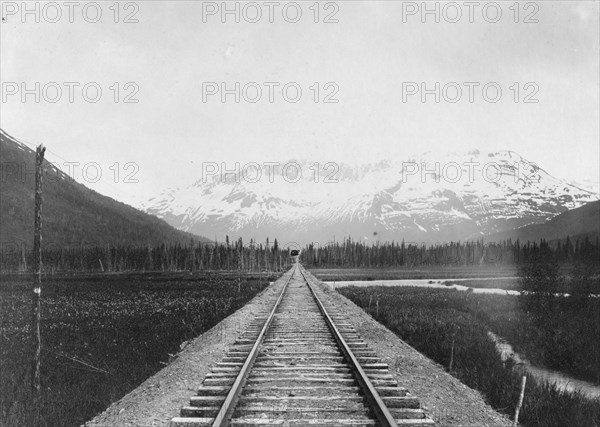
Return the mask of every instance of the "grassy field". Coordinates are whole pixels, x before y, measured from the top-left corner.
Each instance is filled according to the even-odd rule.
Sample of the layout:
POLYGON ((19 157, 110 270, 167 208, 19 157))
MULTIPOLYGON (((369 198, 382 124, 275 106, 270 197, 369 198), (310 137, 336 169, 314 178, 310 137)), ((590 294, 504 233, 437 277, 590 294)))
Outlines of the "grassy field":
MULTIPOLYGON (((268 285, 269 277, 207 274, 192 277, 188 274, 140 274, 69 277, 53 277, 45 279, 42 306, 42 381, 41 426, 78 426, 137 386, 167 363, 171 354, 176 354, 182 342, 201 334, 238 309, 268 285)), ((30 376, 31 354, 30 333, 31 277, 3 277, 0 289, 0 426, 34 426, 30 401, 30 376)))
POLYGON ((495 267, 486 265, 477 267, 461 266, 409 268, 373 268, 357 269, 331 268, 311 269, 312 273, 321 280, 326 281, 349 281, 360 280, 364 281, 377 280, 427 279, 435 280, 442 279, 470 278, 493 277, 513 277, 517 275, 516 269, 512 267, 495 267))
POLYGON ((519 278, 491 278, 488 280, 481 280, 473 279, 456 281, 454 280, 447 280, 441 283, 449 286, 452 285, 459 285, 474 288, 500 289, 509 290, 520 290, 519 278))
MULTIPOLYGON (((551 314, 557 317, 545 327, 529 318, 519 309, 518 297, 476 294, 453 290, 398 287, 345 287, 338 290, 415 348, 445 367, 465 384, 482 392, 488 402, 497 410, 512 416, 519 391, 520 375, 502 362, 494 344, 488 339, 487 331, 491 330, 509 340, 517 349, 536 362, 536 355, 544 361, 565 359, 579 375, 593 380, 596 368, 592 365, 599 341, 596 327, 590 327, 589 312, 565 305, 551 314), (553 341, 543 343, 550 336, 554 337, 553 341)), ((600 401, 591 401, 580 395, 560 392, 553 387, 528 378, 527 389, 519 422, 526 426, 589 426, 600 425, 600 401)), ((600 310, 600 301, 593 299, 591 310, 600 310)))

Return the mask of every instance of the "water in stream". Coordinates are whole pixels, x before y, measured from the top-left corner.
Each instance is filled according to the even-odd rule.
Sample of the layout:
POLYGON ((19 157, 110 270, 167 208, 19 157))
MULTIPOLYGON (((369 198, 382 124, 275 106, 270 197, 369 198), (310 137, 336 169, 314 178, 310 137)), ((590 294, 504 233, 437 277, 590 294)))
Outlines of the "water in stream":
POLYGON ((527 359, 515 352, 510 344, 504 339, 489 331, 488 335, 495 344, 504 362, 510 357, 518 364, 519 364, 532 376, 539 380, 543 380, 556 385, 558 389, 571 392, 578 391, 590 398, 595 398, 600 399, 600 387, 592 383, 572 378, 560 372, 538 367, 531 364, 527 359))
MULTIPOLYGON (((479 280, 477 281, 496 280, 498 278, 470 278, 466 279, 438 279, 434 280, 422 279, 385 280, 359 281, 345 281, 323 282, 333 288, 349 286, 396 286, 419 287, 433 288, 454 289, 462 291, 472 290, 475 293, 488 294, 511 295, 519 295, 520 291, 494 288, 478 288, 455 284, 449 285, 442 284, 447 281, 450 282, 470 281, 479 280)), ((503 279, 518 279, 512 278, 501 278, 503 279)))
MULTIPOLYGON (((560 389, 568 391, 578 391, 591 398, 596 398, 600 399, 600 386, 584 381, 573 378, 559 372, 538 367, 533 365, 523 357, 515 352, 509 342, 488 331, 488 335, 495 344, 500 353, 503 360, 507 360, 511 356, 515 361, 526 369, 529 374, 540 380, 544 380, 554 384, 560 389)), ((494 288, 475 288, 457 284, 449 285, 443 284, 446 280, 442 279, 431 280, 425 279, 405 279, 403 280, 383 280, 361 281, 346 281, 324 282, 331 287, 336 288, 350 286, 394 286, 417 287, 444 289, 455 289, 461 291, 469 291, 480 294, 513 295, 519 295, 520 291, 494 288)), ((479 280, 480 281, 493 280, 496 278, 470 278, 468 279, 446 279, 452 282, 479 280)), ((560 294, 563 296, 568 296, 568 294, 560 294)))

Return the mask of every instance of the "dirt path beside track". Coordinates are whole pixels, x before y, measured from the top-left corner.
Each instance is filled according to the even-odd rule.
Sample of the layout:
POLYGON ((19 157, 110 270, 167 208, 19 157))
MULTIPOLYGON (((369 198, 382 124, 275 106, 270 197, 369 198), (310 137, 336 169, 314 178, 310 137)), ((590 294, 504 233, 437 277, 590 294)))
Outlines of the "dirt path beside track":
MULTIPOLYGON (((219 362, 256 313, 269 309, 280 292, 284 282, 281 278, 239 310, 199 337, 188 342, 171 363, 107 409, 84 425, 91 427, 167 426, 172 418, 179 415, 179 409, 189 403, 189 399, 195 392, 212 366, 219 362)), ((486 404, 480 394, 464 385, 444 371, 442 367, 419 353, 373 319, 357 306, 325 285, 321 285, 328 298, 343 307, 359 333, 383 360, 388 363, 399 384, 418 397, 438 426, 509 427, 511 422, 486 404)))
MULTIPOLYGON (((390 367, 390 373, 394 374, 399 385, 406 388, 414 395, 418 397, 432 419, 440 426, 467 426, 471 427, 512 426, 512 421, 489 406, 479 392, 468 387, 446 372, 443 367, 420 353, 407 344, 348 299, 322 283, 325 294, 337 305, 345 307, 345 312, 353 323, 359 333, 368 344, 390 367)), ((319 282, 313 275, 314 282, 319 282)))

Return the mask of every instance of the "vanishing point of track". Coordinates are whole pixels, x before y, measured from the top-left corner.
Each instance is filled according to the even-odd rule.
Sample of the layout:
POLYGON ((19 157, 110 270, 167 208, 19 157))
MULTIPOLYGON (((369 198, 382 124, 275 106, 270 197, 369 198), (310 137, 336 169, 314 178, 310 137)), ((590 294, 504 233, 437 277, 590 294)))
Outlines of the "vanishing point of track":
POLYGON ((296 264, 286 274, 283 288, 270 312, 259 314, 230 349, 225 357, 206 377, 196 396, 190 398, 190 405, 181 409, 181 415, 170 422, 173 427, 236 426, 421 426, 434 424, 421 408, 418 399, 399 386, 389 373, 387 364, 383 363, 361 338, 345 316, 324 298, 324 293, 300 264, 296 264))

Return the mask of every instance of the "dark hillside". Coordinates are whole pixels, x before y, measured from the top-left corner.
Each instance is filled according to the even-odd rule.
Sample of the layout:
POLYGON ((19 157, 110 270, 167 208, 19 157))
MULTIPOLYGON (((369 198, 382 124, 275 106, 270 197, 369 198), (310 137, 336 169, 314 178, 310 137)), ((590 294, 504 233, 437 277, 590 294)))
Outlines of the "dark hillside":
MULTIPOLYGON (((169 242, 189 243, 191 239, 206 241, 206 239, 175 229, 162 220, 111 198, 102 195, 80 184, 56 168, 45 160, 45 169, 43 191, 43 247, 59 246, 63 247, 83 245, 103 246, 108 245, 158 245, 169 242)), ((35 152, 0 130, 0 243, 4 249, 10 249, 11 245, 31 247, 33 236, 34 212, 35 152)))

